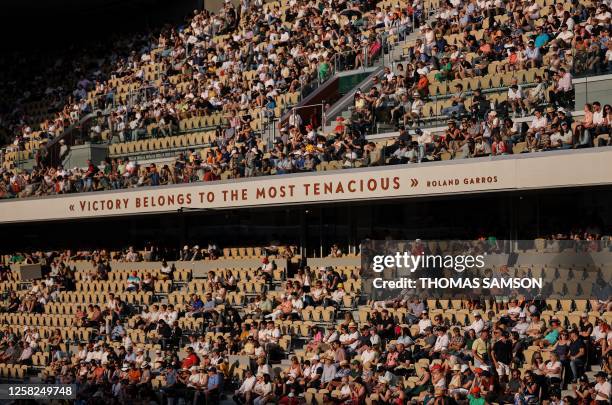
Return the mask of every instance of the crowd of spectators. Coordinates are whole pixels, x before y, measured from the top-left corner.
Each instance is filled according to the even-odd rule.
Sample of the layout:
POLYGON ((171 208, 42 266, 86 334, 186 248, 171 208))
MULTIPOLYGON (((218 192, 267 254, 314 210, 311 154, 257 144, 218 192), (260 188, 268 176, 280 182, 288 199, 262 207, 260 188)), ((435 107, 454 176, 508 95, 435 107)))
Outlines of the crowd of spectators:
POLYGON ((611 106, 596 103, 584 105, 584 115, 575 120, 565 108, 536 109, 532 120, 524 120, 499 117, 496 111, 489 111, 483 121, 473 117, 464 117, 459 120, 450 119, 442 134, 416 128, 414 135, 410 135, 406 127, 400 126, 398 136, 382 144, 369 141, 356 129, 356 122, 346 123, 339 117, 333 135, 326 137, 307 124, 301 130, 299 124, 282 129, 281 136, 270 151, 265 153, 258 147, 257 138, 252 134, 240 144, 231 143, 208 151, 206 157, 194 149, 179 154, 172 163, 142 165, 128 158, 105 159, 98 166, 88 160, 86 168, 39 167, 30 171, 1 169, 0 198, 39 196, 210 181, 226 179, 315 171, 321 163, 337 162, 339 169, 386 164, 400 164, 501 155, 539 151, 585 148, 610 145, 611 106))
MULTIPOLYGON (((196 10, 183 28, 165 27, 157 36, 145 35, 122 42, 127 50, 130 43, 136 50, 126 53, 119 50, 93 73, 83 73, 67 109, 67 118, 48 123, 44 129, 50 138, 83 113, 99 107, 109 113, 94 118, 89 135, 96 140, 108 129, 111 138, 121 141, 174 134, 182 118, 221 112, 227 119, 227 128, 219 129, 216 144, 206 151, 190 150, 179 155, 173 163, 140 165, 128 157, 88 163, 87 168, 48 167, 39 155, 35 169, 2 168, 0 198, 23 197, 116 189, 312 171, 320 164, 330 162, 345 167, 418 162, 514 153, 514 145, 525 143, 521 152, 609 145, 609 105, 587 104, 583 120, 572 125, 572 72, 579 60, 595 73, 607 68, 607 43, 610 13, 605 2, 591 7, 579 3, 544 7, 531 3, 528 14, 520 13, 525 5, 517 1, 503 5, 459 1, 442 5, 430 23, 421 2, 408 7, 379 7, 372 3, 338 2, 316 5, 312 2, 292 2, 282 14, 279 7, 246 2, 237 7, 226 1, 219 13, 196 10), (331 134, 322 133, 315 122, 303 122, 300 115, 289 116, 271 150, 264 150, 251 124, 254 110, 274 115, 277 95, 299 90, 302 85, 329 75, 332 62, 355 67, 364 63, 364 51, 372 58, 380 51, 384 39, 410 30, 420 26, 420 36, 408 52, 408 62, 388 67, 367 92, 356 92, 354 113, 348 122, 339 117, 331 134), (441 112, 451 118, 444 134, 422 130, 419 123, 426 100, 430 100, 428 76, 437 71, 433 81, 442 83, 457 78, 468 79, 486 74, 493 63, 500 74, 535 67, 545 66, 545 76, 536 76, 534 86, 528 88, 514 80, 501 107, 494 104, 480 88, 469 92, 459 83, 452 91, 452 104, 441 112), (400 136, 383 146, 366 140, 365 136, 381 118, 400 127, 400 136), (119 98, 118 83, 133 86, 129 97, 119 98), (520 122, 519 115, 534 114, 532 122, 520 122), (416 135, 410 137, 405 128, 416 124, 416 135), (470 31, 484 29, 482 37, 477 39, 470 31), (245 71, 255 71, 252 80, 244 80, 245 71), (459 36, 453 44, 448 42, 449 35, 459 36), (160 76, 150 76, 152 69, 160 76)), ((20 129, 24 137, 33 132, 32 124, 24 122, 20 129)))
MULTIPOLYGON (((302 267, 293 275, 258 294, 247 296, 241 305, 230 305, 226 294, 239 291, 237 280, 245 275, 238 272, 208 272, 205 293, 190 293, 187 303, 179 306, 158 301, 148 306, 129 304, 111 292, 102 303, 79 306, 74 314, 74 326, 92 329, 89 341, 63 339, 59 329, 45 338, 36 326, 4 326, 0 331, 0 361, 32 367, 33 357, 43 352, 47 364, 43 374, 46 382, 77 385, 79 403, 121 403, 143 399, 150 403, 174 404, 181 400, 194 403, 217 403, 224 397, 245 404, 298 404, 318 395, 323 403, 364 404, 366 400, 378 403, 459 404, 511 403, 516 404, 558 404, 609 403, 612 368, 612 332, 607 315, 612 308, 612 299, 586 301, 585 311, 575 322, 547 302, 508 296, 491 305, 479 300, 462 301, 462 311, 443 308, 442 301, 420 299, 406 291, 391 300, 366 302, 358 313, 345 306, 344 297, 354 294, 346 286, 359 280, 357 272, 350 275, 325 266, 317 268, 302 267), (332 322, 310 322, 304 337, 292 336, 290 348, 286 345, 287 323, 302 322, 309 307, 333 311, 332 322), (158 345, 151 349, 134 340, 135 330, 145 334, 147 343, 158 345), (247 361, 239 374, 230 362, 230 357, 247 361), (181 327, 180 320, 202 321, 196 329, 181 327), (603 370, 594 374, 587 371, 596 366, 603 370)), ((110 252, 94 251, 16 254, 9 261, 45 264, 46 277, 33 283, 27 292, 9 292, 7 312, 31 312, 29 305, 39 306, 38 313, 70 286, 77 270, 69 266, 77 259, 92 261, 91 270, 84 270, 84 280, 108 281, 110 252)), ((140 253, 131 248, 115 253, 114 260, 135 261, 143 258, 158 259, 164 253, 150 246, 140 253)), ((193 260, 196 252, 219 251, 213 244, 206 249, 184 247, 179 254, 181 260, 193 260)), ((137 281, 135 273, 126 280, 135 290, 145 289, 146 277, 137 281)), ((159 263, 162 277, 165 269, 173 270, 165 261, 159 263)), ((328 257, 342 255, 334 244, 328 257)), ((263 272, 270 268, 265 260, 259 270, 263 272)))
MULTIPOLYGON (((167 136, 178 130, 179 120, 190 117, 222 113, 233 135, 251 131, 250 122, 257 118, 250 112, 255 109, 263 111, 260 116, 274 115, 277 95, 298 91, 311 82, 328 78, 337 63, 345 68, 358 67, 380 54, 383 39, 376 32, 386 28, 386 34, 398 35, 410 30, 423 16, 422 6, 416 11, 377 8, 374 2, 335 2, 293 1, 282 11, 278 4, 268 7, 262 2, 243 1, 237 6, 226 0, 217 13, 196 9, 182 27, 167 26, 160 30, 113 42, 113 50, 91 63, 89 53, 80 61, 70 63, 60 58, 54 65, 54 73, 72 69, 68 77, 79 78, 47 91, 51 94, 62 93, 52 110, 60 110, 56 119, 40 124, 42 138, 52 138, 85 114, 100 109, 105 112, 94 119, 88 140, 99 140, 102 132, 109 130, 116 141, 141 140, 152 125, 154 136, 167 136), (243 74, 249 70, 255 73, 248 81, 243 74), (122 86, 130 86, 129 94, 122 90, 122 86), (72 93, 65 94, 70 86, 76 87, 72 93), (66 106, 55 105, 64 99, 66 106), (91 71, 84 68, 93 65, 91 71)), ((12 111, 9 129, 16 133, 14 148, 27 141, 38 123, 28 121, 26 114, 17 107, 12 111)))
POLYGON ((376 123, 389 123, 395 125, 417 125, 430 113, 424 111, 425 101, 432 100, 439 103, 449 100, 453 104, 441 109, 441 115, 454 118, 473 117, 484 123, 490 111, 504 118, 511 114, 515 116, 532 115, 538 107, 550 105, 554 108, 562 107, 569 110, 574 109, 573 75, 596 74, 609 71, 612 54, 608 43, 611 15, 609 7, 604 1, 589 5, 578 2, 544 6, 537 2, 511 1, 502 5, 489 2, 454 1, 446 3, 438 10, 435 21, 420 28, 421 34, 414 46, 407 50, 408 61, 386 68, 383 77, 365 94, 356 93, 353 119, 361 124, 363 130, 372 132, 376 123), (486 78, 505 73, 515 74, 514 80, 507 84, 507 97, 502 101, 494 99, 495 93, 506 90, 493 84, 490 92, 486 80, 468 90, 466 83, 471 79, 486 78), (544 73, 523 84, 518 81, 522 70, 542 67, 544 73), (431 85, 448 83, 450 96, 446 98, 430 94, 431 85), (466 79, 467 81, 450 83, 455 79, 466 79))

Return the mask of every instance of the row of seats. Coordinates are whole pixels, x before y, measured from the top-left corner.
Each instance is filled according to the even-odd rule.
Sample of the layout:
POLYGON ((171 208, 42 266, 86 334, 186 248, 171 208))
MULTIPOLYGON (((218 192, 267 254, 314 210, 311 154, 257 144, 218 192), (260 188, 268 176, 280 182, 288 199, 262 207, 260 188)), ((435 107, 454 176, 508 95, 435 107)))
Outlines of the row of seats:
POLYGON ((2 363, 0 366, 0 376, 5 379, 20 379, 20 380, 24 378, 27 372, 27 366, 23 365, 11 364, 6 364, 2 363))
POLYGON ((116 143, 109 145, 109 156, 113 157, 141 152, 154 152, 167 149, 195 147, 196 146, 211 144, 216 141, 216 131, 209 131, 187 134, 165 137, 126 142, 116 143))
MULTIPOLYGON (((478 89, 482 90, 509 87, 515 78, 519 84, 533 83, 535 80, 535 76, 543 77, 544 73, 544 68, 532 68, 528 70, 507 72, 508 73, 501 74, 494 72, 490 72, 484 76, 462 79, 456 79, 451 81, 439 82, 435 82, 435 74, 439 73, 435 71, 429 73, 430 78, 429 93, 432 96, 445 96, 456 92, 455 86, 460 83, 465 91, 472 91, 478 89)), ((489 70, 495 70, 497 65, 503 65, 504 62, 494 62, 489 66, 489 70)))
MULTIPOLYGON (((84 305, 93 304, 102 304, 106 302, 108 298, 107 293, 101 292, 62 292, 59 296, 60 302, 67 303, 79 303, 84 305)), ((129 293, 124 292, 116 294, 121 300, 130 304, 142 304, 149 305, 152 301, 153 293, 149 292, 141 292, 129 293)))
POLYGON ((39 326, 62 327, 73 326, 74 319, 71 315, 49 314, 44 314, 0 313, 0 323, 4 323, 16 325, 21 324, 27 326, 39 326))
MULTIPOLYGON (((179 121, 179 129, 182 131, 192 130, 211 127, 221 125, 227 123, 226 117, 221 113, 216 113, 211 115, 205 116, 199 116, 188 118, 183 119, 179 121)), ((251 111, 255 116, 259 115, 256 110, 251 111)))
MULTIPOLYGON (((228 258, 257 258, 262 256, 264 252, 263 253, 263 248, 257 247, 237 247, 233 248, 223 248, 223 257, 228 258)), ((278 249, 286 249, 282 247, 278 249)))
MULTIPOLYGON (((128 272, 126 271, 112 271, 107 273, 108 279, 107 281, 112 282, 117 282, 126 281, 135 270, 137 276, 143 278, 146 274, 150 274, 154 277, 158 277, 162 274, 160 268, 156 267, 157 268, 145 269, 133 270, 128 272)), ((84 281, 90 282, 89 277, 89 272, 85 271, 77 271, 74 273, 77 283, 84 281)), ((94 271, 93 267, 90 271, 94 271)), ((112 269, 112 263, 111 265, 111 271, 112 269)))
MULTIPOLYGON (((79 341, 89 341, 96 333, 93 328, 87 327, 65 326, 35 326, 43 343, 53 336, 59 329, 62 339, 62 340, 79 341)), ((25 334, 24 325, 19 321, 15 324, 4 325, 11 328, 15 334, 21 338, 25 334)))
MULTIPOLYGON (((81 292, 100 292, 105 293, 109 292, 114 293, 120 293, 125 291, 127 285, 126 282, 108 281, 88 281, 84 282, 76 282, 76 291, 81 292)), ((156 280, 154 283, 154 292, 162 292, 166 293, 170 291, 171 287, 171 281, 165 280, 156 280)))
MULTIPOLYGON (((554 311, 561 310, 568 312, 575 310, 579 312, 585 312, 589 304, 588 300, 578 300, 565 299, 561 300, 552 298, 550 299, 546 299, 547 308, 554 311)), ((434 310, 438 309, 445 310, 449 309, 458 310, 467 309, 465 300, 457 299, 427 299, 426 302, 429 309, 434 310)), ((490 309, 488 306, 486 310, 490 309)), ((404 308, 399 310, 405 310, 404 308)))
MULTIPOLYGON (((452 324, 458 323, 465 324, 473 322, 475 318, 473 311, 466 309, 457 309, 453 308, 439 309, 434 309, 430 308, 428 312, 431 319, 438 315, 452 324)), ((560 310, 544 310, 541 314, 541 319, 547 322, 555 316, 563 323, 570 325, 578 323, 583 311, 577 311, 571 312, 560 310)), ((368 306, 360 306, 358 309, 358 317, 360 322, 365 322, 372 318, 373 314, 377 311, 368 306)), ((478 311, 484 320, 491 320, 489 316, 489 312, 493 312, 495 318, 507 315, 509 311, 505 310, 498 311, 492 307, 488 309, 478 311)), ((612 321, 612 312, 609 311, 602 314, 596 311, 587 312, 590 321, 594 324, 596 318, 601 317, 607 322, 612 321)), ((395 317, 399 320, 403 320, 408 312, 406 308, 387 308, 391 316, 395 317)))

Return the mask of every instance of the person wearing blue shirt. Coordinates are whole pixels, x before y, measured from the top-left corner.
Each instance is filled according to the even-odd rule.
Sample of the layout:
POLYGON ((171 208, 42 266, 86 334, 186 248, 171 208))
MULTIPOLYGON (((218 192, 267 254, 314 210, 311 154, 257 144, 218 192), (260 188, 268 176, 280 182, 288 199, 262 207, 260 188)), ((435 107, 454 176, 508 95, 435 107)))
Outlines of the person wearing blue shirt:
POLYGON ((222 386, 222 375, 217 372, 216 367, 210 367, 208 370, 208 378, 207 387, 204 392, 206 399, 206 404, 217 403, 219 396, 222 386))
POLYGON ((550 38, 549 34, 547 32, 543 31, 542 27, 537 27, 537 32, 538 34, 535 39, 534 43, 536 48, 540 48, 544 46, 549 42, 550 38))
POLYGON ((165 378, 165 385, 161 388, 162 398, 162 402, 164 398, 168 400, 168 403, 174 403, 174 399, 177 395, 177 391, 176 387, 178 379, 177 371, 173 368, 171 364, 168 364, 167 368, 162 374, 165 378))

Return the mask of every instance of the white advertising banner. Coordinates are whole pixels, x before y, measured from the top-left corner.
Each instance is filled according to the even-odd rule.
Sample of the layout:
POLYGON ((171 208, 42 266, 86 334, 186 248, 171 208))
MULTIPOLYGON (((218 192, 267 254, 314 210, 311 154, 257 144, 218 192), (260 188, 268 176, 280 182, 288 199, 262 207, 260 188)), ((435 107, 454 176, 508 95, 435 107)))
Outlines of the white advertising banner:
POLYGON ((105 192, 93 192, 41 198, 16 199, 0 202, 0 223, 169 212, 185 209, 217 209, 371 199, 383 199, 461 193, 485 192, 506 190, 612 184, 612 149, 593 151, 526 155, 514 157, 473 159, 460 161, 341 170, 212 182, 207 182, 159 187, 138 188, 105 192))

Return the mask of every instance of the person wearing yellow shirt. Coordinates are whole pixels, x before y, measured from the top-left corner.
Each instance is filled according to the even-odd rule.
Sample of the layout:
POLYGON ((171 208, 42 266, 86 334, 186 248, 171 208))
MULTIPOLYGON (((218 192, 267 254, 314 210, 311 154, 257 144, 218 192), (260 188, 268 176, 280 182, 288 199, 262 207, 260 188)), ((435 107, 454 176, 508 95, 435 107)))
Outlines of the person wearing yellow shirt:
POLYGON ((473 342, 472 347, 472 352, 474 359, 474 366, 479 367, 486 366, 489 358, 489 332, 487 329, 483 329, 480 333, 480 337, 473 342))

